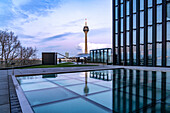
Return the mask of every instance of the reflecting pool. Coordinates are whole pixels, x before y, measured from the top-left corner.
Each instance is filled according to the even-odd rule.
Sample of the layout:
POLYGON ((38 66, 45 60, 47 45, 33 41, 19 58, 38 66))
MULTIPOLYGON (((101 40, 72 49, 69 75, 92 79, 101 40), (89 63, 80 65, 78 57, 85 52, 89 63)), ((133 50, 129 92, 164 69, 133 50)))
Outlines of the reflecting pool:
POLYGON ((35 113, 107 113, 118 112, 122 113, 135 112, 145 112, 149 113, 152 112, 158 113, 162 112, 163 113, 170 113, 170 72, 141 71, 137 70, 119 69, 114 70, 106 70, 85 72, 71 73, 42 75, 32 76, 16 77, 22 89, 32 108, 35 113))

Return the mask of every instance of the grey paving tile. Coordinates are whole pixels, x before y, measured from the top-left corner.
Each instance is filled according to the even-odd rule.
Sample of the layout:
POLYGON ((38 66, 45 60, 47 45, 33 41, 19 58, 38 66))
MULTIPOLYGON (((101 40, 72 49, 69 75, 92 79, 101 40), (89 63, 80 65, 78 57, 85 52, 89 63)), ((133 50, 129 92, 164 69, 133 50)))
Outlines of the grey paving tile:
POLYGON ((1 95, 0 98, 0 105, 7 104, 9 103, 9 95, 1 95))
POLYGON ((4 89, 8 90, 8 85, 6 84, 0 84, 0 90, 4 89))
POLYGON ((3 95, 8 95, 8 90, 7 89, 3 89, 1 90, 0 91, 0 96, 3 95))
POLYGON ((9 104, 3 104, 5 105, 0 105, 0 113, 10 113, 10 108, 9 104))
POLYGON ((0 85, 8 85, 8 81, 2 81, 1 83, 0 81, 0 85))

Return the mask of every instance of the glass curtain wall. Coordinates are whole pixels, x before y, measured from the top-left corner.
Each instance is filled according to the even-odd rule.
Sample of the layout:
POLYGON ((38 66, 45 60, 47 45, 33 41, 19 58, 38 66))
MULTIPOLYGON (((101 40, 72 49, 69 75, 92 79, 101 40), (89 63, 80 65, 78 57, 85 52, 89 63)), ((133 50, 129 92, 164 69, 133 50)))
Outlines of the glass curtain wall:
POLYGON ((123 64, 128 65, 134 65, 155 66, 170 66, 170 11, 170 0, 113 0, 113 41, 114 39, 113 45, 114 49, 113 54, 113 58, 114 64, 123 65, 123 64))
POLYGON ((170 66, 170 0, 167 0, 167 16, 166 20, 167 24, 166 35, 167 38, 166 43, 166 65, 169 66, 170 66))
POLYGON ((111 64, 112 62, 112 49, 110 48, 106 48, 102 49, 90 50, 90 54, 91 62, 96 63, 104 63, 111 64))

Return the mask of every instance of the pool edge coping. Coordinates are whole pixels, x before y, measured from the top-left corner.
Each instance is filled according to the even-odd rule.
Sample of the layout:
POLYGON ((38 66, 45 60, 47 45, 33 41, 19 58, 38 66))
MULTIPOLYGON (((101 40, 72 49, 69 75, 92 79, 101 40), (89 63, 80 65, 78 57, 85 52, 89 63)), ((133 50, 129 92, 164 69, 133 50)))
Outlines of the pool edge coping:
POLYGON ((16 79, 15 75, 11 75, 15 89, 15 90, 17 94, 18 99, 21 107, 22 112, 25 113, 34 113, 32 108, 27 99, 25 96, 25 95, 21 87, 16 79))

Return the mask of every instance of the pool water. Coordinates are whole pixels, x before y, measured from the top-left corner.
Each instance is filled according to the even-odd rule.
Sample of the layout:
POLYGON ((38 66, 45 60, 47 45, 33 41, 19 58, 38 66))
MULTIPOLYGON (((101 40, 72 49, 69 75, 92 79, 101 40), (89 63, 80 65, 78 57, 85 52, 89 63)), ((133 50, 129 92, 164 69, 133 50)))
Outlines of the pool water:
POLYGON ((154 112, 161 113, 170 112, 170 72, 163 72, 131 70, 123 69, 118 69, 114 70, 107 70, 84 72, 72 73, 58 74, 40 75, 36 76, 32 76, 16 77, 22 89, 32 108, 35 113, 97 113, 120 112, 124 113, 129 112, 154 112))

